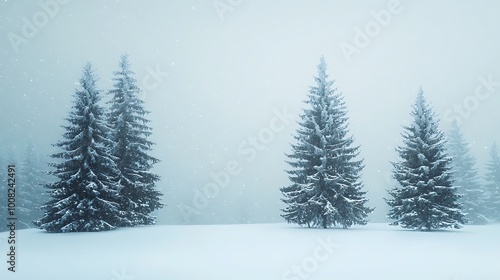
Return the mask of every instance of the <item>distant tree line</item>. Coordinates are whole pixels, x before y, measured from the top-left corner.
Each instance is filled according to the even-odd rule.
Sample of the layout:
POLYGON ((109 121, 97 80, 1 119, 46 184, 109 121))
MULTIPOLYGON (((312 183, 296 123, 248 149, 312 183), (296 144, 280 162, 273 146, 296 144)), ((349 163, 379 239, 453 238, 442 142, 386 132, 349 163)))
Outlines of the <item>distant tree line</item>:
MULTIPOLYGON (((46 191, 41 186, 50 180, 49 176, 46 174, 47 170, 46 161, 36 152, 33 144, 29 141, 21 161, 12 153, 6 157, 0 157, 0 166, 2 166, 0 173, 1 182, 0 189, 2 200, 0 203, 0 218, 3 222, 7 220, 7 201, 4 197, 7 192, 7 165, 13 164, 16 168, 16 210, 15 214, 17 219, 16 224, 17 229, 24 229, 32 227, 32 221, 39 218, 42 213, 40 208, 47 199, 46 191)), ((2 223, 0 227, 0 231, 6 230, 6 223, 2 223)))

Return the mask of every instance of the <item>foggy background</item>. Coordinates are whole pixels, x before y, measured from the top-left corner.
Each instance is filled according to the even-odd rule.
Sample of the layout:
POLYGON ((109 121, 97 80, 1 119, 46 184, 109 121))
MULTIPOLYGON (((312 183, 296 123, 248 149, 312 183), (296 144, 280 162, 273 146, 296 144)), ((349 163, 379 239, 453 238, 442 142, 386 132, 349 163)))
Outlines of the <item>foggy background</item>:
POLYGON ((453 118, 460 120, 465 137, 471 144, 481 175, 489 154, 491 143, 500 141, 500 42, 498 38, 500 2, 494 1, 285 1, 243 0, 149 1, 41 1, 0 1, 0 157, 4 160, 10 156, 22 159, 27 143, 32 141, 39 154, 46 156, 58 151, 50 145, 62 139, 64 120, 71 108, 75 89, 85 63, 91 61, 100 79, 98 84, 105 92, 112 87, 112 73, 117 70, 120 55, 127 53, 139 84, 145 91, 143 96, 153 131, 151 139, 156 145, 152 154, 162 161, 153 170, 163 178, 157 185, 163 193, 164 208, 157 212, 159 224, 196 223, 237 223, 282 222, 279 209, 283 207, 279 188, 288 184, 285 161, 309 87, 313 85, 320 56, 324 55, 329 66, 328 73, 344 96, 348 110, 350 129, 365 161, 363 180, 370 201, 367 205, 376 208, 370 221, 385 221, 387 189, 395 184, 390 178, 391 160, 399 160, 394 150, 401 142, 402 125, 408 124, 410 111, 420 85, 441 120, 441 128, 447 131, 453 118), (228 178, 228 184, 197 209, 193 201, 206 185, 216 183, 210 174, 220 174, 229 164, 236 172, 228 178), (398 9, 383 26, 374 19, 390 6, 398 9), (366 27, 372 33, 367 44, 355 46, 360 32, 366 33, 366 27), (358 49, 350 56, 341 49, 347 44, 358 49), (274 121, 285 111, 293 116, 284 122, 274 121), (251 139, 260 135, 266 141, 252 147, 251 139), (198 212, 183 216, 181 210, 187 207, 198 212), (493 86, 485 87, 480 80, 493 80, 493 86), (30 22, 36 29, 25 27, 30 22), (474 91, 480 86, 479 97, 474 91), (45 10, 49 2, 52 10, 45 10))

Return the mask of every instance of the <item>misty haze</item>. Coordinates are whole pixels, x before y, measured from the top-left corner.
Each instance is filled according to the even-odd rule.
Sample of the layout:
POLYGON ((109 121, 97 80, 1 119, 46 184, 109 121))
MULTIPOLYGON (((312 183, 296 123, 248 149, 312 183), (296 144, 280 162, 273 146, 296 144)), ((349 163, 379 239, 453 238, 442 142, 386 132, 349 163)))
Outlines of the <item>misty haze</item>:
POLYGON ((500 279, 500 239, 500 60, 498 35, 500 2, 380 0, 375 1, 151 0, 80 1, 58 0, 22 1, 0 1, 0 250, 5 260, 0 267, 0 279, 444 279, 500 279))

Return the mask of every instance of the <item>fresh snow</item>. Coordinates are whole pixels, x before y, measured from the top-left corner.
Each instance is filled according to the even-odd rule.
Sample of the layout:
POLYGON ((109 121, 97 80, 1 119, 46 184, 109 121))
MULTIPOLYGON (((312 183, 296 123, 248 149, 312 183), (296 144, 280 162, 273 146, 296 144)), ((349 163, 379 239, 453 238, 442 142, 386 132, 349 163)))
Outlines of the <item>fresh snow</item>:
MULTIPOLYGON (((383 224, 372 223, 365 226, 354 226, 349 229, 311 229, 285 224, 229 225, 170 225, 123 228, 111 231, 88 233, 49 233, 34 229, 17 231, 17 273, 8 272, 6 261, 1 264, 0 279, 7 280, 71 279, 76 280, 184 280, 201 279, 205 280, 246 279, 253 280, 276 279, 329 279, 347 280, 351 279, 412 280, 496 280, 500 279, 500 224, 481 226, 467 226, 459 230, 446 230, 430 232, 417 232, 383 224)), ((0 249, 5 259, 7 250, 7 232, 0 232, 0 249)))

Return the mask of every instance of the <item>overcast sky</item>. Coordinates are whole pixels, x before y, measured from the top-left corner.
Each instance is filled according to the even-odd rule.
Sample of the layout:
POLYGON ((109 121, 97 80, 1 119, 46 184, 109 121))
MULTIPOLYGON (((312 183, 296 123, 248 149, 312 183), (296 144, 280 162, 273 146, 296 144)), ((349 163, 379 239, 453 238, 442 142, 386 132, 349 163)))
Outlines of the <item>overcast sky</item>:
POLYGON ((154 147, 153 155, 162 160, 154 170, 163 177, 158 185, 164 194, 165 208, 158 213, 160 223, 218 223, 282 221, 279 187, 289 184, 286 173, 285 154, 289 152, 297 121, 313 79, 320 56, 324 55, 329 66, 328 73, 344 96, 349 112, 351 133, 361 148, 361 155, 365 160, 363 180, 370 199, 369 206, 378 207, 370 219, 382 222, 387 209, 382 199, 394 182, 387 179, 391 168, 389 161, 398 159, 394 150, 401 142, 402 125, 408 124, 411 107, 420 85, 441 119, 441 128, 447 131, 453 118, 459 120, 482 172, 492 143, 500 140, 500 42, 498 38, 500 1, 314 1, 283 0, 109 1, 0 1, 0 149, 2 157, 11 152, 20 157, 30 140, 43 156, 57 151, 50 145, 61 139, 65 122, 83 66, 88 60, 95 66, 101 89, 107 91, 112 87, 112 74, 117 68, 120 55, 127 52, 138 82, 145 90, 142 97, 151 113, 154 147), (197 198, 203 192, 211 191, 214 197, 204 201, 197 198))

